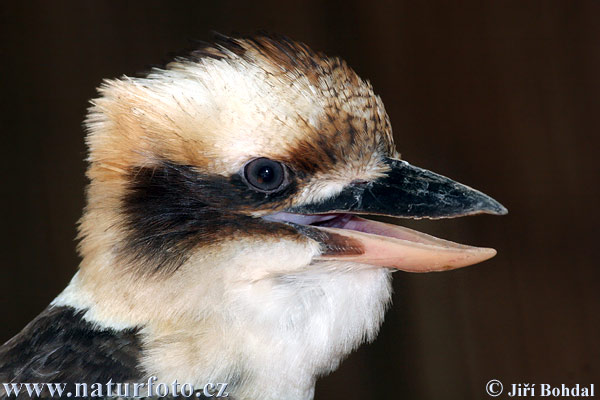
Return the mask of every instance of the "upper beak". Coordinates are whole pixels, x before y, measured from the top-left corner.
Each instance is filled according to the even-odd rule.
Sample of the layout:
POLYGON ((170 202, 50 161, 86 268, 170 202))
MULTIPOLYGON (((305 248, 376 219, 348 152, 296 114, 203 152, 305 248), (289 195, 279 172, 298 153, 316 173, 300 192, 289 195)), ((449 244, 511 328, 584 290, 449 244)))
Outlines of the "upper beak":
POLYGON ((310 214, 341 212, 348 212, 408 218, 428 218, 432 219, 445 218, 484 213, 499 215, 507 214, 507 209, 494 199, 474 189, 443 176, 421 168, 413 166, 407 162, 401 160, 386 158, 385 162, 389 165, 390 169, 386 176, 375 181, 355 183, 348 186, 339 194, 320 203, 305 205, 288 210, 292 212, 310 214))
MULTIPOLYGON (((353 183, 343 189, 341 193, 322 202, 294 207, 281 214, 341 214, 324 221, 322 217, 316 218, 318 225, 296 225, 299 230, 322 244, 323 250, 319 260, 343 260, 416 272, 452 269, 474 264, 492 257, 497 253, 494 249, 467 246, 447 241, 391 224, 366 220, 349 214, 367 214, 407 218, 445 218, 484 213, 502 215, 507 214, 507 209, 487 195, 445 177, 396 159, 386 158, 385 162, 390 168, 387 175, 374 181, 353 183)), ((277 217, 271 218, 295 222, 293 218, 277 217)))

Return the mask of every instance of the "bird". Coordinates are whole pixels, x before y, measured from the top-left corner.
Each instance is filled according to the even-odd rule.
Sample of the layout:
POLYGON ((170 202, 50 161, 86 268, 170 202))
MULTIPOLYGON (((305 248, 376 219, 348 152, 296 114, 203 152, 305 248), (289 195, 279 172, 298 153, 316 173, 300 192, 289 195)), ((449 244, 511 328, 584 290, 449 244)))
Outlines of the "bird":
POLYGON ((485 213, 503 216, 507 211, 499 202, 472 188, 403 160, 394 143, 390 119, 371 84, 357 75, 342 59, 325 55, 284 36, 261 34, 236 37, 217 35, 214 40, 142 76, 104 80, 90 106, 85 122, 88 157, 86 204, 78 226, 79 268, 68 285, 39 316, 0 348, 0 382, 120 382, 189 383, 195 389, 222 382, 230 399, 241 400, 313 400, 316 379, 335 370, 346 356, 363 343, 375 340, 392 298, 392 273, 399 270, 418 273, 450 270, 482 262, 496 255, 495 249, 469 246, 435 238, 376 217, 440 219, 485 213))

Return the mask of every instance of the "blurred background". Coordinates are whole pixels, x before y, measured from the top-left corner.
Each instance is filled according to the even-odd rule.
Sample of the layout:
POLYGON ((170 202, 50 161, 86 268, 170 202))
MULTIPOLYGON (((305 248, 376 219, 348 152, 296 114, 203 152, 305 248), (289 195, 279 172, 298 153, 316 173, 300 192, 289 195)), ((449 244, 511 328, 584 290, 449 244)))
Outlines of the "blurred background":
POLYGON ((599 145, 600 109, 600 1, 404 1, 386 2, 345 0, 292 2, 278 1, 142 1, 53 1, 3 2, 0 6, 0 111, 2 139, 2 230, 0 260, 0 343, 5 342, 33 318, 65 287, 79 264, 75 249, 76 223, 84 207, 85 151, 82 124, 88 103, 102 79, 140 72, 193 45, 193 40, 210 40, 212 29, 225 34, 248 33, 263 30, 284 34, 329 54, 343 57, 382 97, 393 124, 397 145, 404 159, 484 191, 504 204, 511 212, 506 217, 480 216, 453 220, 409 222, 405 225, 451 240, 496 248, 499 255, 484 264, 452 272, 420 275, 394 274, 395 299, 377 340, 352 354, 335 373, 318 381, 316 399, 486 399, 485 386, 490 379, 500 379, 507 388, 511 383, 600 384, 600 266, 598 262, 600 189, 599 145))

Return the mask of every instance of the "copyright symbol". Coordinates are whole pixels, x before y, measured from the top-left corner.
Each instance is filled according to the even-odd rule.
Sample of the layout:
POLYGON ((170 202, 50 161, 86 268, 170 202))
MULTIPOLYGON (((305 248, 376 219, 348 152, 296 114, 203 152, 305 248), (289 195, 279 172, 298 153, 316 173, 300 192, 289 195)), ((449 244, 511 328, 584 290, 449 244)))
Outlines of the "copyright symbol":
POLYGON ((503 390, 503 386, 502 384, 499 380, 493 379, 486 384, 486 391, 488 395, 492 397, 496 397, 500 395, 503 390))

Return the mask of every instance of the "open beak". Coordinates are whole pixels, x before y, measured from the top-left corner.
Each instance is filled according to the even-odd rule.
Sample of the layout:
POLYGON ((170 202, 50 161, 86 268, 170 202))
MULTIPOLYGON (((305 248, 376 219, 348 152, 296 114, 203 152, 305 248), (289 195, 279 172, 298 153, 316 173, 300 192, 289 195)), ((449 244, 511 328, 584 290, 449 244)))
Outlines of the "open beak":
POLYGON ((493 257, 496 253, 495 249, 467 246, 436 238, 419 232, 395 225, 363 219, 354 214, 366 214, 405 218, 425 218, 434 219, 455 217, 482 213, 503 215, 508 212, 502 205, 487 195, 445 177, 396 159, 386 158, 385 162, 389 165, 390 169, 386 176, 374 181, 349 184, 340 194, 322 202, 291 208, 279 213, 268 215, 266 219, 292 224, 302 233, 320 243, 323 249, 319 260, 339 260, 397 269, 412 272, 439 271, 458 268, 478 263, 493 257))

